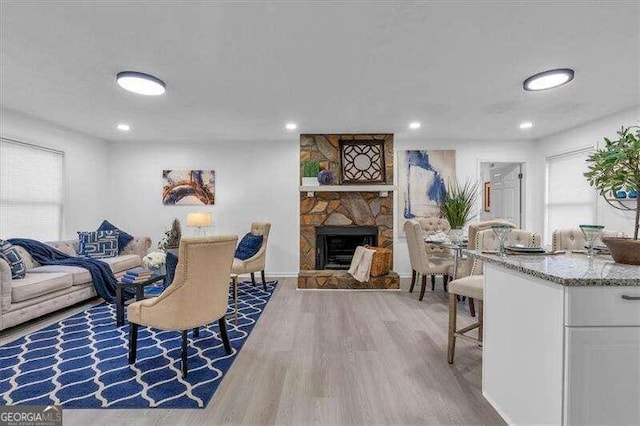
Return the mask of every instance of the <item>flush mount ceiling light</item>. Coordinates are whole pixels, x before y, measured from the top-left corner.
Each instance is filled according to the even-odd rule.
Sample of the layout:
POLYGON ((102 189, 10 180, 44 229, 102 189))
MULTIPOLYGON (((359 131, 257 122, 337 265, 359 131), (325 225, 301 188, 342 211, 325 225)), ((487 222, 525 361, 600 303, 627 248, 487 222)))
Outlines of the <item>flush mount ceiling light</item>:
POLYGON ((520 123, 519 128, 522 129, 529 129, 533 127, 533 123, 529 121, 524 122, 520 123))
POLYGON ((536 91, 545 90, 561 86, 573 80, 574 76, 574 70, 567 68, 560 69, 556 69, 538 73, 526 79, 523 84, 524 91, 536 91))
POLYGON ((127 124, 123 123, 119 123, 117 126, 117 129, 125 132, 130 130, 130 126, 127 124))
POLYGON ((138 94, 152 96, 157 96, 165 93, 165 83, 161 80, 151 75, 134 71, 124 71, 117 74, 116 80, 119 85, 126 90, 138 94))
POLYGON ((290 123, 286 123, 286 125, 285 126, 287 130, 293 130, 297 129, 297 125, 294 123, 290 123))
POLYGON ((409 128, 412 129, 417 129, 421 127, 421 123, 419 122, 412 122, 409 124, 409 128))

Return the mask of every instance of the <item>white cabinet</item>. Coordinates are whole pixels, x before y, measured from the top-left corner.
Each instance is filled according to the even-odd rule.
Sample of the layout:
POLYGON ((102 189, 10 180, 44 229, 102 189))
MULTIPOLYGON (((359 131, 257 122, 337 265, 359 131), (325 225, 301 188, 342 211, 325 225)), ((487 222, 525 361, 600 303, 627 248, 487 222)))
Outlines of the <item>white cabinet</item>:
POLYGON ((637 424, 640 417, 640 327, 567 327, 566 337, 565 378, 565 396, 566 402, 565 423, 578 425, 597 424, 637 424))
POLYGON ((633 298, 640 296, 640 286, 614 286, 568 287, 485 262, 484 291, 483 395, 509 424, 533 424, 602 425, 627 424, 640 425, 640 301, 633 298))

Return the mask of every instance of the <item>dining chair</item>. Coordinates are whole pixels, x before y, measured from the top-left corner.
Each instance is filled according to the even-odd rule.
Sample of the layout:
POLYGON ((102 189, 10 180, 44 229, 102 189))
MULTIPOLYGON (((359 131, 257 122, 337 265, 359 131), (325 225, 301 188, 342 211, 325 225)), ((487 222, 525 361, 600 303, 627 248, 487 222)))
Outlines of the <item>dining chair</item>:
MULTIPOLYGON (((552 252, 561 251, 572 251, 585 250, 585 246, 587 245, 587 241, 581 229, 577 228, 573 229, 561 229, 553 231, 552 238, 552 252)), ((604 230, 602 233, 602 237, 626 237, 625 233, 616 231, 604 230)), ((599 237, 595 242, 595 245, 603 245, 602 241, 599 237)))
MULTIPOLYGON (((483 292, 484 283, 483 268, 483 262, 477 259, 471 259, 471 268, 468 276, 454 280, 449 283, 449 316, 447 362, 453 364, 456 339, 460 337, 470 338, 482 344, 483 338, 483 315, 484 311, 483 292), (475 316, 475 307, 474 300, 478 302, 478 313, 476 322, 459 330, 457 328, 457 303, 460 296, 468 298, 471 317, 475 316), (478 328, 478 338, 474 339, 466 335, 466 333, 478 328)), ((474 246, 477 250, 488 251, 497 251, 499 247, 499 241, 491 228, 474 232, 474 246)), ((535 246, 540 246, 541 238, 539 234, 518 229, 513 229, 506 244, 519 244, 535 246)))
MULTIPOLYGON (((428 216, 414 219, 419 223, 422 230, 424 238, 440 233, 449 234, 451 228, 447 219, 435 216, 428 216)), ((438 258, 449 259, 453 262, 451 251, 447 248, 437 244, 426 243, 426 250, 428 255, 438 258)), ((435 281, 436 275, 431 275, 431 281, 432 291, 435 290, 435 281)), ((446 283, 444 283, 445 287, 446 290, 446 283)))
POLYGON ((262 243, 257 253, 250 258, 243 260, 235 258, 233 259, 232 272, 237 275, 250 273, 252 283, 256 286, 255 275, 256 272, 260 272, 264 291, 267 291, 265 275, 266 249, 271 226, 270 223, 255 222, 251 224, 251 233, 255 235, 262 235, 263 237, 262 243))
MULTIPOLYGON (((476 250, 476 237, 479 232, 488 229, 495 225, 510 225, 515 228, 514 224, 508 221, 501 219, 492 219, 492 220, 476 222, 469 224, 468 231, 468 250, 476 250)), ((471 271, 473 264, 473 258, 467 258, 465 259, 459 259, 457 271, 455 279, 471 275, 471 271)))
POLYGON ((193 330, 193 337, 199 337, 199 327, 205 326, 217 320, 223 345, 227 354, 232 354, 232 349, 227 335, 225 315, 228 307, 229 280, 234 253, 238 239, 236 235, 196 238, 184 238, 180 241, 178 261, 173 281, 159 296, 132 303, 128 306, 127 311, 129 323, 129 365, 136 361, 138 329, 140 325, 166 330, 181 331, 182 337, 181 353, 182 363, 182 375, 186 376, 188 371, 187 364, 187 335, 189 330, 193 330))
POLYGON ((409 292, 412 292, 416 283, 421 275, 422 280, 419 300, 422 301, 425 293, 427 276, 442 276, 444 285, 446 292, 447 288, 448 277, 450 276, 453 263, 451 259, 432 255, 427 250, 427 244, 425 243, 422 229, 419 223, 414 220, 407 220, 404 225, 411 266, 413 271, 411 284, 409 292))

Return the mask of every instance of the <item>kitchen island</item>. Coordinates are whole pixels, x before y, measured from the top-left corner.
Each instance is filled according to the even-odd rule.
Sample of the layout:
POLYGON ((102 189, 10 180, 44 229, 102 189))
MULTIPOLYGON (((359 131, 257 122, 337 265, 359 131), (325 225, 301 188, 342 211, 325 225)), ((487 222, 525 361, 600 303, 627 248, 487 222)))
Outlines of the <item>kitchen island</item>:
POLYGON ((598 256, 591 261, 583 254, 529 255, 511 255, 505 258, 469 250, 469 255, 484 263, 484 298, 483 395, 509 424, 640 424, 640 266, 615 264, 609 256, 598 256))

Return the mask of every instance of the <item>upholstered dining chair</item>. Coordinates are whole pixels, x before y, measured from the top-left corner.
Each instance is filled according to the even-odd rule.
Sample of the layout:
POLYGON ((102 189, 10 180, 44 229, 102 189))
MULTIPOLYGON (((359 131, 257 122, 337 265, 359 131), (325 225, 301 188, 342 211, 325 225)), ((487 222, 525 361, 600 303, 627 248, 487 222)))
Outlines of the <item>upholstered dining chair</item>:
MULTIPOLYGON (((447 362, 452 364, 454 359, 456 337, 471 338, 465 333, 478 328, 477 342, 482 342, 483 338, 483 289, 484 283, 483 270, 484 266, 482 262, 476 259, 471 259, 471 268, 468 276, 454 280, 449 283, 449 320, 447 362), (459 296, 468 297, 471 316, 475 316, 474 299, 480 303, 476 322, 457 331, 457 301, 459 296)), ((495 234, 491 228, 474 232, 474 249, 485 251, 496 251, 499 247, 499 243, 495 234)), ((539 234, 517 229, 513 229, 506 244, 520 244, 536 246, 540 246, 541 238, 539 234)))
MULTIPOLYGON (((476 250, 476 237, 479 232, 490 228, 494 225, 510 225, 515 228, 514 224, 508 221, 501 219, 494 219, 492 220, 470 223, 468 229, 468 250, 476 250)), ((453 279, 462 278, 471 274, 473 263, 473 259, 470 258, 458 261, 457 276, 453 279)))
MULTIPOLYGON (((584 250, 587 243, 585 236, 579 228, 567 229, 555 230, 552 235, 552 248, 553 252, 565 250, 570 251, 584 250)), ((623 232, 604 230, 602 233, 602 237, 626 237, 623 232)), ((603 243, 599 237, 595 242, 596 245, 602 245, 603 243)))
POLYGON ((411 266, 413 271, 411 284, 409 292, 413 291, 415 285, 420 275, 422 278, 421 290, 418 300, 422 301, 425 293, 427 276, 441 275, 443 277, 445 289, 446 290, 448 278, 451 274, 451 270, 453 265, 452 261, 448 258, 431 255, 427 252, 427 245, 425 244, 423 231, 419 223, 414 220, 407 220, 404 225, 411 266))
POLYGON ((262 235, 263 239, 262 244, 256 254, 250 258, 245 260, 233 258, 232 273, 239 275, 250 273, 252 283, 256 286, 255 275, 256 272, 260 272, 264 290, 267 290, 265 275, 265 267, 267 243, 271 226, 270 223, 255 222, 251 224, 251 233, 255 235, 262 235))
POLYGON ((193 330, 193 337, 199 337, 199 328, 217 320, 219 325, 221 339, 227 354, 231 354, 232 350, 227 334, 225 316, 228 305, 229 278, 238 237, 234 235, 197 238, 183 238, 180 243, 178 261, 173 281, 159 296, 132 303, 128 307, 127 312, 130 325, 129 338, 129 363, 133 364, 136 360, 138 327, 142 325, 165 330, 176 330, 182 332, 182 375, 187 376, 187 330, 193 330))
MULTIPOLYGON (((421 225, 424 238, 438 233, 450 234, 451 228, 447 219, 434 216, 432 216, 414 219, 421 225)), ((435 257, 449 259, 453 262, 451 252, 448 248, 433 244, 426 243, 427 255, 435 257)), ((431 275, 431 280, 432 292, 435 288, 435 279, 436 275, 431 275)))

